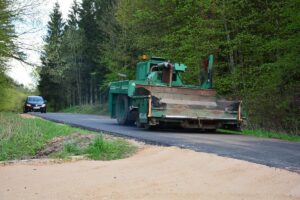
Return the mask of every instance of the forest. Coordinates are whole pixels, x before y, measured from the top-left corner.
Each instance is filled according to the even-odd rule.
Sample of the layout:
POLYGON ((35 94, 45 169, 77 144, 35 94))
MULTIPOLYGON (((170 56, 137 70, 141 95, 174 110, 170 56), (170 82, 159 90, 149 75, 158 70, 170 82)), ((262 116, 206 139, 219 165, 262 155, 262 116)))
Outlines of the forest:
MULTIPOLYGON (((57 2, 51 12, 44 41, 41 57, 42 64, 39 68, 40 78, 38 89, 39 93, 46 98, 53 110, 57 111, 70 106, 92 104, 105 104, 109 83, 120 79, 119 73, 126 74, 128 79, 134 79, 135 67, 141 55, 165 57, 173 62, 185 63, 188 67, 182 78, 189 84, 199 85, 199 76, 204 60, 209 54, 213 54, 215 58, 213 73, 213 86, 221 96, 231 99, 242 100, 247 117, 247 128, 270 130, 294 134, 299 134, 300 118, 300 0, 294 0, 184 0, 83 0, 78 2, 74 0, 73 5, 67 19, 63 19, 59 4, 57 2)), ((14 28, 12 22, 15 14, 6 9, 10 0, 0 0, 0 96, 8 95, 7 89, 16 87, 5 74, 7 60, 18 55, 22 56, 14 42, 14 28)))

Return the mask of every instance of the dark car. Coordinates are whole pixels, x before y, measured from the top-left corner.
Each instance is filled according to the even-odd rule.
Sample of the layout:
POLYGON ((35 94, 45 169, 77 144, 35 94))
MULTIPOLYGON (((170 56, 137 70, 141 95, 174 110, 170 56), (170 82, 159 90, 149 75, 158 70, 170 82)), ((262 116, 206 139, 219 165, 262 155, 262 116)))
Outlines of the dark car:
POLYGON ((46 100, 42 99, 44 98, 40 96, 28 96, 25 102, 24 107, 24 113, 31 112, 37 112, 46 113, 46 100))

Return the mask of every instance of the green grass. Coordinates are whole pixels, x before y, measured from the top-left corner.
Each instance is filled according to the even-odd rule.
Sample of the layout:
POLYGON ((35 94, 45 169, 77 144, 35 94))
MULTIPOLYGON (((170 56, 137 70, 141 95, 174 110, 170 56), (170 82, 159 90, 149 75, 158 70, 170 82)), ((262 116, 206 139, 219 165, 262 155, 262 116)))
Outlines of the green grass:
POLYGON ((278 139, 295 142, 300 142, 300 136, 296 135, 292 135, 283 133, 274 132, 262 130, 254 130, 244 129, 240 132, 238 131, 226 130, 222 129, 218 129, 219 132, 227 133, 240 134, 253 136, 265 138, 271 138, 278 139))
POLYGON ((50 155, 50 157, 54 158, 67 159, 71 156, 84 155, 91 159, 96 160, 113 160, 125 158, 131 155, 135 152, 137 148, 124 140, 119 139, 117 140, 105 140, 101 135, 98 137, 90 143, 87 147, 82 149, 76 143, 70 142, 64 144, 64 149, 61 151, 50 155))
POLYGON ((108 112, 108 105, 106 104, 99 105, 95 105, 85 104, 87 105, 75 106, 69 107, 62 110, 59 112, 73 113, 90 114, 106 115, 110 114, 108 112))
POLYGON ((65 143, 64 146, 63 150, 59 152, 51 154, 50 157, 57 158, 65 159, 71 156, 75 156, 84 154, 84 150, 81 149, 77 144, 72 142, 72 141, 65 143))
POLYGON ((69 126, 55 123, 40 119, 25 119, 16 114, 10 113, 0 113, 0 122, 1 126, 0 133, 0 160, 4 160, 21 159, 31 157, 35 155, 44 145, 48 141, 53 138, 57 136, 67 135, 73 133, 86 133, 88 132, 77 128, 73 128, 69 126))
MULTIPOLYGON (((67 125, 59 124, 37 118, 24 119, 17 114, 9 113, 0 113, 0 161, 32 158, 52 139, 58 136, 64 136, 76 133, 83 134, 97 134, 92 132, 76 128, 71 127, 67 125)), ((78 145, 78 141, 72 140, 65 142, 62 151, 54 153, 53 157, 65 158, 74 155, 86 155, 93 159, 100 159, 109 160, 122 158, 132 153, 135 148, 125 140, 105 140, 101 137, 92 142, 83 149, 78 145)))
POLYGON ((91 159, 98 160, 112 160, 120 158, 124 158, 131 154, 135 152, 136 148, 134 146, 123 140, 118 140, 106 141, 100 136, 95 139, 92 144, 90 144, 86 150, 86 152, 91 159))

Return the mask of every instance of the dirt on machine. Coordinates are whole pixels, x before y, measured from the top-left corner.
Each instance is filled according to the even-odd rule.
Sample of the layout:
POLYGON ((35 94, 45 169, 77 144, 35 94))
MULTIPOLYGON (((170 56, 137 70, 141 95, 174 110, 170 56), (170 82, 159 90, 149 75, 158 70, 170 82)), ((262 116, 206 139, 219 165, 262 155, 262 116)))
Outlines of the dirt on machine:
POLYGON ((192 85, 187 85, 183 83, 181 76, 186 70, 187 66, 181 63, 172 63, 163 58, 153 57, 146 59, 136 64, 136 80, 127 80, 111 82, 109 93, 109 110, 112 118, 116 118, 118 123, 122 125, 129 124, 134 124, 140 127, 154 128, 155 127, 178 127, 208 130, 215 130, 219 128, 238 129, 242 123, 242 112, 241 101, 229 101, 218 96, 216 91, 212 87, 213 55, 210 55, 203 70, 201 82, 200 86, 192 85))

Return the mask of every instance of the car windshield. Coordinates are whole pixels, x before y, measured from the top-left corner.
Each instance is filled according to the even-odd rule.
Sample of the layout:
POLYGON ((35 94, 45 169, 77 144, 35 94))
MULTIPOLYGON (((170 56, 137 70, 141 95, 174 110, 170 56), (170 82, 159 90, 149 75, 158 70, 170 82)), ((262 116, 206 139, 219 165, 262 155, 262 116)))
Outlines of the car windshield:
POLYGON ((43 98, 41 97, 28 97, 28 101, 31 102, 42 102, 43 100, 43 98))

